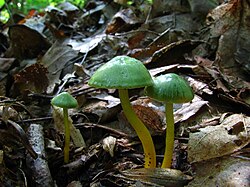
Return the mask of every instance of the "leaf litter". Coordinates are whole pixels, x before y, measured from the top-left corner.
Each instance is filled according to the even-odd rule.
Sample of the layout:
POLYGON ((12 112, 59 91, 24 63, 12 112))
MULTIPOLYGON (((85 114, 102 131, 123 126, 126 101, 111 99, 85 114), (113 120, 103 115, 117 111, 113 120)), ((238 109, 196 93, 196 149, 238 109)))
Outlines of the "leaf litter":
MULTIPOLYGON (((249 129, 250 101, 248 36, 250 31, 248 26, 249 2, 233 0, 227 1, 178 1, 174 0, 166 1, 155 0, 152 5, 144 1, 133 1, 132 5, 128 5, 122 1, 89 1, 82 10, 68 2, 55 7, 47 7, 43 13, 32 11, 25 17, 1 27, 0 66, 0 149, 1 153, 0 172, 0 183, 12 186, 40 185, 43 178, 47 182, 47 186, 110 186, 167 186, 172 184, 182 186, 236 186, 249 186, 249 129), (144 158, 140 142, 122 112, 117 91, 112 89, 95 89, 87 85, 89 77, 103 64, 117 55, 129 55, 142 61, 153 76, 174 72, 184 77, 194 89, 195 99, 190 103, 174 105, 176 131, 174 156, 172 168, 183 172, 174 176, 174 171, 167 177, 167 173, 158 168, 149 172, 142 168, 144 158), (63 127, 60 112, 52 117, 51 98, 62 91, 69 91, 78 101, 79 107, 69 112, 75 134, 71 134, 72 140, 70 148, 70 164, 63 164, 63 146, 64 139, 63 130, 54 126, 63 127), (14 131, 9 122, 20 130, 14 131), (44 170, 38 169, 42 162, 44 170)), ((134 109, 150 130, 155 143, 158 165, 162 162, 164 150, 165 115, 163 105, 144 96, 143 89, 130 90, 130 98, 134 109)))

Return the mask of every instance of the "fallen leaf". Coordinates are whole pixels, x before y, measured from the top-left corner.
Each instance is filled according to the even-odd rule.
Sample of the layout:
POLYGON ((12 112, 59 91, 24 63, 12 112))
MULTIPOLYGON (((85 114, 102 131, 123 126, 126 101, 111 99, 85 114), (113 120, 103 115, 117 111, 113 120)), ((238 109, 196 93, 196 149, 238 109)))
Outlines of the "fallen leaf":
POLYGON ((166 12, 182 12, 186 13, 186 12, 190 11, 190 6, 188 2, 189 1, 173 0, 154 0, 153 3, 153 7, 152 14, 156 16, 157 15, 161 15, 166 12))
POLYGON ((185 185, 191 180, 192 180, 192 176, 186 175, 180 171, 175 169, 163 168, 137 168, 139 169, 134 169, 122 171, 121 173, 129 180, 134 179, 138 181, 140 181, 146 186, 154 186, 177 187, 181 187, 185 185))
POLYGON ((102 143, 103 143, 102 145, 104 150, 108 152, 112 158, 114 155, 114 150, 116 143, 116 138, 112 137, 113 136, 109 136, 105 138, 104 138, 102 143))
POLYGON ((240 158, 236 158, 228 156, 223 156, 225 157, 218 158, 196 163, 194 164, 195 172, 195 176, 193 180, 186 186, 189 187, 212 186, 218 186, 225 187, 223 186, 240 187, 249 186, 249 178, 250 164, 249 160, 242 159, 240 158))
POLYGON ((192 163, 210 159, 212 158, 221 157, 225 155, 231 154, 236 151, 242 148, 250 143, 249 129, 250 121, 250 117, 245 116, 241 114, 233 114, 222 121, 220 125, 214 126, 210 126, 203 128, 199 129, 200 132, 190 133, 188 145, 188 160, 192 163))
POLYGON ((193 89, 195 93, 202 95, 202 93, 205 93, 209 95, 213 95, 213 91, 209 88, 209 85, 197 79, 191 78, 193 77, 188 77, 187 79, 190 85, 193 89))
POLYGON ((142 106, 144 105, 139 105, 133 104, 133 108, 136 114, 142 121, 146 126, 148 129, 152 131, 152 134, 162 134, 164 132, 164 128, 163 121, 157 112, 152 109, 153 108, 142 106))
POLYGON ((201 18, 205 19, 208 13, 217 6, 218 6, 219 2, 215 0, 198 0, 200 1, 194 0, 188 0, 189 4, 191 8, 192 13, 195 14, 197 19, 201 19, 201 18))
POLYGON ((95 98, 101 100, 109 102, 107 103, 109 104, 105 107, 110 108, 111 108, 116 106, 120 104, 120 99, 112 96, 106 93, 107 92, 101 92, 103 93, 95 94, 94 93, 90 94, 91 96, 91 98, 95 98))
POLYGON ((216 53, 216 64, 224 75, 230 76, 231 81, 234 80, 233 86, 237 88, 243 87, 242 86, 241 80, 250 80, 248 75, 250 71, 249 60, 250 49, 249 51, 250 43, 248 37, 250 34, 250 32, 248 20, 250 7, 247 1, 232 0, 227 3, 225 3, 212 10, 208 17, 208 23, 211 29, 210 28, 211 37, 219 37, 218 49, 216 53))
POLYGON ((30 28, 25 25, 12 25, 14 26, 10 26, 9 31, 10 43, 10 47, 8 48, 6 56, 9 57, 15 57, 21 60, 29 58, 35 58, 40 54, 41 54, 47 50, 50 46, 50 44, 47 40, 42 34, 35 30, 30 28))
MULTIPOLYGON (((73 142, 75 147, 86 147, 85 141, 84 140, 80 132, 72 123, 72 120, 69 116, 68 118, 70 130, 70 136, 73 142)), ((63 113, 62 109, 57 107, 53 106, 53 111, 52 116, 53 114, 54 123, 56 128, 60 133, 64 134, 64 120, 63 113)))
MULTIPOLYGON (((57 84, 61 83, 60 79, 62 71, 63 70, 66 68, 66 64, 70 62, 69 61, 77 56, 77 52, 73 50, 72 49, 71 47, 64 45, 59 42, 55 42, 51 47, 46 53, 41 60, 41 64, 43 64, 48 69, 48 73, 49 85, 47 89, 47 93, 49 94, 53 92, 56 85, 57 84)), ((71 70, 69 70, 71 74, 73 70, 73 66, 71 70)))
POLYGON ((17 63, 15 58, 0 58, 0 72, 5 72, 9 71, 12 66, 17 65, 19 64, 17 63))
POLYGON ((149 70, 150 75, 153 77, 159 76, 159 75, 168 73, 177 69, 178 68, 178 64, 172 64, 174 65, 163 66, 158 68, 154 68, 149 70))
POLYGON ((142 22, 142 20, 136 15, 134 10, 132 8, 128 8, 122 10, 115 15, 112 20, 111 23, 109 23, 106 29, 106 34, 112 34, 114 33, 127 31, 136 26, 136 24, 141 24, 142 22))
POLYGON ((35 63, 27 67, 18 73, 14 75, 14 90, 16 91, 15 94, 17 94, 16 92, 23 94, 28 91, 29 92, 41 93, 45 92, 48 86, 49 81, 47 76, 48 72, 47 68, 43 66, 43 65, 39 63, 35 63))
POLYGON ((82 53, 87 53, 92 50, 96 47, 97 47, 99 43, 103 40, 104 36, 105 37, 107 36, 104 34, 98 34, 100 35, 96 35, 91 37, 86 38, 84 41, 80 41, 73 39, 69 39, 71 40, 67 43, 72 46, 72 49, 78 51, 82 53))
MULTIPOLYGON (((165 115, 163 112, 161 112, 159 108, 152 104, 151 99, 143 98, 138 99, 132 102, 132 107, 136 114, 149 130, 151 135, 163 134, 165 127, 164 119, 165 115)), ((125 132, 131 136, 137 136, 137 135, 124 114, 123 111, 118 115, 119 127, 120 130, 121 128, 121 131, 125 132)))
POLYGON ((7 105, 7 104, 4 106, 0 106, 0 113, 1 119, 5 122, 7 122, 9 119, 14 120, 18 120, 19 115, 18 114, 18 113, 15 109, 10 106, 7 105))
POLYGON ((117 114, 120 110, 120 108, 118 104, 117 106, 117 102, 112 102, 112 100, 110 105, 109 102, 109 101, 101 99, 100 101, 98 98, 98 101, 94 100, 91 100, 86 103, 82 109, 84 113, 86 113, 95 114, 97 117, 96 121, 101 122, 99 123, 109 121, 115 117, 117 116, 117 114))
POLYGON ((196 95, 192 101, 193 102, 185 103, 181 106, 181 108, 174 112, 174 115, 175 123, 182 122, 190 118, 196 114, 202 107, 208 104, 208 102, 207 101, 203 101, 200 97, 197 96, 196 95))
POLYGON ((170 44, 166 46, 161 48, 161 49, 156 51, 150 59, 146 62, 145 63, 148 69, 149 68, 153 68, 163 66, 170 65, 177 61, 179 59, 184 57, 183 55, 186 53, 190 52, 194 49, 199 45, 203 43, 202 41, 188 40, 180 40, 182 41, 175 42, 170 44))

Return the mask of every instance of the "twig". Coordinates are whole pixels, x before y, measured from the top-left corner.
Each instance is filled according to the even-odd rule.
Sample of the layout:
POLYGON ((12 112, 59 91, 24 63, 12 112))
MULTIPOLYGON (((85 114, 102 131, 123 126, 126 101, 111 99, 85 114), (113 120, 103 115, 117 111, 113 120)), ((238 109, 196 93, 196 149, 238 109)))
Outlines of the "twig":
POLYGON ((129 135, 118 130, 105 126, 92 123, 82 123, 78 124, 73 125, 77 127, 77 128, 81 127, 90 128, 95 128, 93 127, 104 129, 109 131, 120 136, 127 137, 129 137, 129 135))
POLYGON ((23 145, 27 150, 31 156, 32 158, 36 159, 38 156, 36 152, 34 151, 29 142, 25 132, 24 131, 21 126, 18 126, 20 125, 14 122, 15 121, 8 120, 8 123, 14 127, 14 128, 17 132, 23 145))
POLYGON ((17 123, 28 123, 39 122, 44 121, 51 120, 54 118, 51 116, 46 117, 36 118, 28 119, 17 121, 17 123))

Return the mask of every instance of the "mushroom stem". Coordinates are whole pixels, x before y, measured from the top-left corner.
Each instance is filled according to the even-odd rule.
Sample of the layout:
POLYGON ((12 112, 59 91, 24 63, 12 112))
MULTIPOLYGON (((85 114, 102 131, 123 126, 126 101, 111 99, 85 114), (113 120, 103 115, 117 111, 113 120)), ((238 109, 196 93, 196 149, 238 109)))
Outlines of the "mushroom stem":
POLYGON ((64 154, 64 163, 68 163, 69 161, 69 153, 70 137, 70 129, 68 121, 68 109, 63 108, 64 121, 65 129, 65 139, 64 154))
POLYGON ((166 129, 166 137, 165 150, 164 157, 161 168, 169 168, 171 167, 173 151, 174 147, 174 122, 173 107, 173 103, 168 103, 168 101, 165 105, 166 119, 167 128, 166 129))
POLYGON ((147 168, 155 168, 156 166, 156 155, 154 146, 152 138, 148 130, 142 122, 137 116, 132 107, 129 100, 128 91, 127 89, 119 89, 119 95, 121 102, 122 107, 125 115, 129 122, 132 126, 136 132, 142 144, 145 156, 145 163, 144 167, 147 168))

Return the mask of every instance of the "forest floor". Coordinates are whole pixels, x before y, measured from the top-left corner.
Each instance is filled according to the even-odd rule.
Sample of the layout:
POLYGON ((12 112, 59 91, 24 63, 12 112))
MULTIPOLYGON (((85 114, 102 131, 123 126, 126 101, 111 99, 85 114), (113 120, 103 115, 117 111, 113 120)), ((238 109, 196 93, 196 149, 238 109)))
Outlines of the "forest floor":
POLYGON ((48 7, 42 12, 30 11, 28 15, 13 14, 9 22, 1 24, 0 45, 0 186, 57 186, 61 187, 84 186, 222 186, 250 186, 250 86, 249 82, 250 62, 250 26, 249 22, 250 6, 249 0, 243 1, 232 0, 228 1, 213 0, 197 1, 155 0, 152 5, 145 1, 134 1, 131 5, 117 0, 94 1, 90 0, 83 9, 68 3, 63 3, 56 7, 48 7), (131 89, 129 94, 133 109, 149 130, 154 142, 156 153, 156 168, 144 168, 144 157, 142 145, 135 132, 127 120, 122 110, 117 90, 94 88, 88 85, 88 81, 98 68, 113 58, 120 55, 126 55, 140 60, 145 66, 152 77, 170 73, 176 73, 187 81, 194 93, 193 101, 182 104, 174 104, 175 138, 172 164, 171 169, 161 169, 165 147, 166 121, 164 104, 145 96, 143 88, 131 89), (64 163, 64 123, 62 110, 51 106, 51 99, 62 92, 68 92, 78 101, 78 107, 69 110, 69 119, 71 131, 70 154, 69 163, 64 163))

